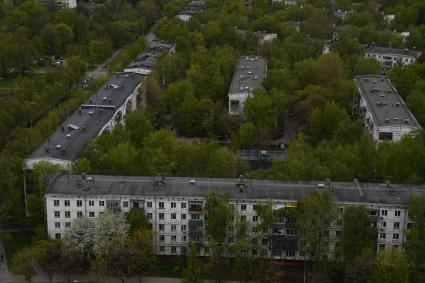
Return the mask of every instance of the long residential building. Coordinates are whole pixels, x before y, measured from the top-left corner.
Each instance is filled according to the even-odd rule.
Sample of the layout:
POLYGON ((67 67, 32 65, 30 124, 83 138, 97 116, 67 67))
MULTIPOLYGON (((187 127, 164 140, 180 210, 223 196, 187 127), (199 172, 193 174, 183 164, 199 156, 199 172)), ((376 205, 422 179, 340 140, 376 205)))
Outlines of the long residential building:
MULTIPOLYGON (((107 210, 124 213, 134 210, 144 211, 151 222, 155 231, 154 240, 158 255, 178 255, 185 254, 190 243, 197 243, 201 256, 209 256, 208 237, 205 232, 204 207, 206 200, 210 193, 214 192, 227 197, 235 213, 235 217, 247 221, 254 246, 251 254, 260 256, 259 251, 265 247, 267 251, 261 255, 270 255, 276 259, 295 260, 304 260, 307 253, 299 248, 299 240, 290 211, 296 207, 298 200, 314 190, 331 192, 340 209, 338 218, 328 231, 329 238, 327 255, 331 260, 340 258, 336 245, 342 235, 342 216, 346 207, 364 205, 373 225, 377 228, 377 249, 381 251, 391 247, 401 248, 406 239, 406 232, 411 228, 412 224, 408 217, 408 201, 411 196, 425 196, 425 185, 405 185, 360 183, 356 180, 349 182, 279 181, 233 179, 166 177, 90 176, 62 175, 53 180, 46 191, 45 200, 48 233, 51 238, 59 239, 75 219, 82 217, 94 219, 107 210), (268 234, 272 235, 270 242, 263 231, 256 231, 256 225, 262 222, 256 210, 258 206, 271 203, 274 212, 279 215, 268 234)), ((231 248, 235 241, 234 229, 230 229, 226 241, 231 248)), ((233 255, 230 247, 229 254, 233 255)))
POLYGON ((370 46, 366 46, 364 50, 364 57, 368 59, 375 59, 379 61, 384 71, 386 71, 396 66, 405 67, 409 65, 414 63, 422 54, 420 51, 408 49, 390 48, 384 47, 370 46))
POLYGON ((389 141, 398 142, 405 135, 421 129, 421 127, 393 85, 388 77, 372 75, 360 76, 355 77, 356 86, 355 101, 353 108, 354 115, 359 117, 375 141, 379 142, 384 141, 389 141))
POLYGON ((145 104, 145 77, 152 71, 161 55, 167 53, 174 52, 175 44, 168 42, 154 40, 147 47, 123 72, 116 73, 94 94, 71 115, 63 122, 59 128, 38 146, 26 159, 26 168, 31 170, 36 163, 43 160, 58 165, 68 170, 76 160, 87 143, 105 131, 112 131, 115 126, 125 124, 124 116, 129 112, 133 111, 139 106, 145 104))
POLYGON ((254 91, 261 88, 262 81, 266 77, 267 69, 267 59, 263 57, 252 55, 254 56, 243 56, 238 60, 231 85, 228 93, 229 103, 229 114, 234 115, 243 115, 244 107, 246 100, 253 95, 254 91))

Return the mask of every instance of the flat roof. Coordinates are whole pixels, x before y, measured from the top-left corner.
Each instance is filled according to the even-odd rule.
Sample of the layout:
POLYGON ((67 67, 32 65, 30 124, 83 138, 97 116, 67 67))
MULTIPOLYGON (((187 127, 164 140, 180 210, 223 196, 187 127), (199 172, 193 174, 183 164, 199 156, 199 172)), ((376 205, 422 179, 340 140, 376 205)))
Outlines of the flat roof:
POLYGON ((261 88, 261 84, 266 74, 267 70, 267 59, 263 57, 259 56, 251 55, 253 56, 243 56, 239 58, 236 66, 235 71, 229 91, 229 95, 239 93, 252 93, 256 89, 261 88))
POLYGON ((361 97, 366 101, 367 107, 371 113, 374 121, 378 127, 385 126, 402 126, 406 127, 419 128, 421 127, 414 116, 398 93, 388 77, 384 76, 370 75, 365 76, 359 76, 355 77, 355 81, 360 92, 361 97))
POLYGON ((186 6, 178 15, 191 15, 197 12, 204 10, 206 5, 205 0, 191 0, 186 6))
POLYGON ((63 122, 59 128, 38 146, 30 155, 27 159, 34 159, 49 158, 72 161, 76 160, 79 154, 83 149, 86 143, 97 136, 104 125, 111 119, 118 108, 121 107, 126 100, 140 83, 144 76, 139 74, 122 72, 114 74, 96 93, 91 96, 89 100, 63 122))
POLYGON ((291 181, 256 180, 247 179, 243 180, 237 179, 203 178, 196 178, 196 182, 191 182, 195 178, 185 177, 166 177, 163 183, 159 183, 161 177, 110 176, 91 176, 93 181, 81 180, 81 176, 73 175, 62 175, 53 180, 46 191, 46 195, 103 196, 136 196, 181 197, 195 198, 199 197, 206 198, 211 192, 216 191, 232 200, 239 199, 262 200, 277 200, 296 201, 314 190, 327 190, 331 191, 336 201, 350 203, 370 203, 407 206, 410 196, 425 196, 425 185, 378 184, 351 182, 337 182, 291 181), (240 184, 244 184, 241 193, 240 184), (77 185, 79 179, 81 185, 77 185))
POLYGON ((175 48, 175 43, 173 42, 162 40, 154 40, 149 43, 148 47, 133 60, 125 69, 126 70, 137 68, 141 68, 146 69, 153 70, 160 56, 164 54, 172 52, 175 48))
POLYGON ((365 46, 364 52, 376 53, 385 55, 386 54, 390 55, 407 56, 415 58, 417 58, 421 56, 421 52, 416 50, 408 49, 391 48, 387 47, 367 46, 365 46))

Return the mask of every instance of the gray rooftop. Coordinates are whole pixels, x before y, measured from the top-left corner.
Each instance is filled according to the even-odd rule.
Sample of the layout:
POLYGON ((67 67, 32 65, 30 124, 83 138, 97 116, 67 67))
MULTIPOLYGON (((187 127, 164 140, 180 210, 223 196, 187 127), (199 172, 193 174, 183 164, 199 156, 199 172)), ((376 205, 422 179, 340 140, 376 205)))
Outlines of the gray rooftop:
POLYGON ((406 127, 409 126, 415 128, 420 128, 420 126, 416 119, 400 96, 388 77, 382 76, 368 75, 370 76, 359 76, 355 77, 355 81, 362 97, 366 101, 367 107, 371 113, 374 121, 378 127, 385 126, 397 126, 401 125, 406 127))
POLYGON ((140 68, 151 70, 154 68, 160 56, 172 52, 175 48, 175 43, 173 42, 161 40, 153 40, 144 51, 137 56, 125 69, 140 68))
POLYGON ((116 73, 111 77, 107 83, 91 96, 89 100, 63 122, 59 128, 52 134, 35 150, 31 154, 27 159, 52 158, 71 161, 76 160, 78 155, 84 147, 86 143, 97 136, 104 125, 111 119, 118 108, 121 107, 129 96, 141 82, 144 76, 139 74, 129 73, 116 73))
POLYGON ((425 196, 425 185, 376 184, 352 182, 331 182, 327 183, 310 181, 287 181, 253 180, 206 178, 197 178, 195 183, 190 182, 193 178, 178 177, 166 178, 164 183, 159 183, 160 177, 105 176, 92 176, 92 182, 82 180, 82 185, 78 187, 77 183, 81 176, 72 175, 68 178, 65 174, 54 179, 47 190, 47 194, 56 195, 72 195, 133 196, 145 196, 206 197, 213 191, 217 191, 232 200, 237 199, 267 200, 271 199, 293 201, 298 200, 313 190, 330 190, 338 202, 355 203, 376 203, 402 206, 407 205, 410 196, 425 196), (243 183, 244 185, 242 193, 239 186, 243 183))
POLYGON ((415 58, 419 58, 421 56, 421 52, 416 50, 406 49, 393 48, 385 47, 370 46, 366 46, 364 50, 366 52, 376 53, 386 55, 391 55, 406 56, 415 58))
POLYGON ((261 88, 261 84, 266 75, 267 69, 267 59, 263 57, 259 56, 242 56, 238 61, 236 66, 235 71, 231 85, 229 90, 229 94, 244 93, 252 93, 256 88, 261 88))
POLYGON ((191 0, 187 5, 179 14, 180 15, 191 15, 197 12, 204 10, 206 5, 205 0, 191 0))

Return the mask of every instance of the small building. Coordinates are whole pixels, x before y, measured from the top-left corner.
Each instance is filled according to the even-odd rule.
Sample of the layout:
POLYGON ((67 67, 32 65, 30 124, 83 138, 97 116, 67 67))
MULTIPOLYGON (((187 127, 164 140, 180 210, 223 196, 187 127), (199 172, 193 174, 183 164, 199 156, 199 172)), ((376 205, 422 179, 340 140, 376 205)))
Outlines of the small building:
POLYGON ((392 84, 388 77, 372 75, 360 76, 355 77, 356 89, 356 99, 353 108, 353 114, 361 119, 365 127, 372 136, 374 140, 378 142, 385 141, 398 142, 405 135, 413 132, 421 128, 418 122, 392 84))
POLYGON ((345 21, 349 14, 348 11, 338 10, 334 12, 335 17, 343 21, 345 21))
POLYGON ((324 54, 331 53, 333 49, 331 44, 329 43, 328 43, 324 45, 322 49, 322 54, 324 54))
POLYGON ((374 45, 369 46, 367 45, 364 49, 364 57, 370 59, 375 59, 379 61, 384 71, 386 71, 396 66, 405 67, 413 63, 421 56, 421 52, 416 50, 407 49, 392 48, 382 47, 378 47, 374 45))
MULTIPOLYGON (((271 42, 276 39, 277 39, 277 34, 275 33, 269 33, 265 31, 256 31, 255 34, 256 35, 258 39, 260 44, 263 44, 271 42)), ((244 29, 241 29, 237 27, 235 27, 235 32, 243 37, 245 37, 248 31, 244 29)))
POLYGON ((164 54, 169 54, 175 52, 175 43, 173 42, 161 40, 153 40, 144 51, 137 56, 124 70, 124 72, 132 72, 144 75, 150 74, 155 66, 159 58, 164 54))
POLYGON ((228 95, 229 99, 229 115, 243 115, 244 105, 248 97, 252 96, 255 89, 261 88, 261 84, 266 75, 267 71, 267 59, 263 57, 257 56, 243 56, 238 60, 232 82, 229 91, 228 95))
POLYGON ((193 14, 204 10, 206 6, 205 0, 193 0, 189 2, 185 7, 176 17, 184 22, 188 23, 193 14))
POLYGON ((46 0, 39 0, 39 3, 45 6, 49 6, 54 5, 59 9, 69 8, 74 9, 72 8, 77 8, 77 0, 52 0, 54 1, 46 0))

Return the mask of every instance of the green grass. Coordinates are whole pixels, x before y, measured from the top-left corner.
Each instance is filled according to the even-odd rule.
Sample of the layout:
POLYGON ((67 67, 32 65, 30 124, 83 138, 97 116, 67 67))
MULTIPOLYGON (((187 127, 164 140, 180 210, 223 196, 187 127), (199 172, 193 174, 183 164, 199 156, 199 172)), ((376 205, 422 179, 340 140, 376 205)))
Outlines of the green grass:
POLYGON ((10 268, 10 264, 11 260, 12 259, 18 250, 22 249, 31 245, 31 238, 32 234, 29 232, 9 232, 11 233, 6 233, 3 237, 6 256, 8 260, 8 264, 10 268))
POLYGON ((0 88, 10 89, 15 88, 16 88, 16 78, 4 78, 0 80, 0 88))

